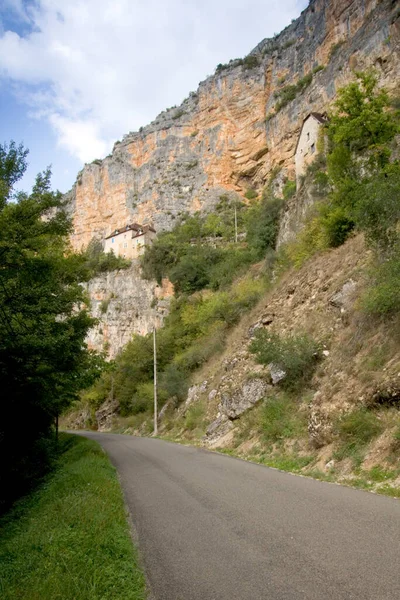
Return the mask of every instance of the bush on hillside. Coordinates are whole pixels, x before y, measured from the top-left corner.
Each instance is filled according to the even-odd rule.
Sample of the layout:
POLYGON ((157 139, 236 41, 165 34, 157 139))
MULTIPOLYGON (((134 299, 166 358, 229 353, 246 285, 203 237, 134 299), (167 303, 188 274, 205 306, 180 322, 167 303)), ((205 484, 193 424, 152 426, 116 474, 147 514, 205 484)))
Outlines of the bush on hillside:
POLYGON ((253 249, 259 258, 263 257, 269 248, 275 249, 279 228, 279 223, 282 210, 284 205, 284 201, 275 197, 270 194, 266 194, 259 203, 255 204, 251 207, 246 215, 246 224, 247 234, 246 238, 249 248, 253 249))
POLYGON ((263 436, 266 441, 274 443, 283 440, 293 438, 298 438, 307 433, 307 417, 305 412, 299 411, 298 403, 283 395, 275 395, 266 399, 263 407, 262 416, 262 428, 263 436))
POLYGON ((256 332, 255 337, 250 345, 250 351, 256 355, 257 362, 266 366, 272 364, 284 371, 285 376, 280 383, 281 386, 288 388, 307 383, 311 378, 318 363, 321 357, 321 349, 319 344, 307 334, 291 334, 284 336, 263 329, 256 332))
POLYGON ((283 196, 285 200, 288 200, 294 196, 296 192, 296 182, 291 180, 288 180, 285 184, 283 188, 283 196))
POLYGON ((365 312, 379 316, 392 315, 400 311, 400 247, 388 257, 384 258, 376 259, 375 264, 370 271, 370 277, 369 284, 361 300, 361 306, 365 312))

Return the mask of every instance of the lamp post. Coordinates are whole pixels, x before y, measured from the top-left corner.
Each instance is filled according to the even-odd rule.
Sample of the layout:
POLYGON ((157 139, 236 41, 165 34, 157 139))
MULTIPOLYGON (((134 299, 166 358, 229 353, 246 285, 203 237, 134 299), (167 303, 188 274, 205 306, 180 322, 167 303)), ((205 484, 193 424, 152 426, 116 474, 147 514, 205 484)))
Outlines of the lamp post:
POLYGON ((235 198, 234 213, 235 231, 235 243, 237 243, 238 239, 237 221, 237 203, 235 198))
POLYGON ((156 436, 158 433, 158 416, 157 393, 157 360, 156 337, 156 327, 154 323, 153 334, 153 340, 154 362, 154 435, 156 436))

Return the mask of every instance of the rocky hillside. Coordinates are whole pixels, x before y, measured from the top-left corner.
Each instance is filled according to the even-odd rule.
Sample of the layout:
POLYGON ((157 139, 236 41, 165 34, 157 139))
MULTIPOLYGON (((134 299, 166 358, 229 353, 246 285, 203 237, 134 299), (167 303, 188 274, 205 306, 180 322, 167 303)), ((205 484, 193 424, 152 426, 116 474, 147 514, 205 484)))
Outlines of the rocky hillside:
POLYGON ((273 39, 264 39, 246 58, 218 66, 214 75, 206 79, 180 106, 167 109, 150 124, 116 142, 112 155, 85 166, 68 196, 74 224, 72 243, 75 248, 86 246, 93 236, 102 237, 129 221, 152 221, 158 231, 171 228, 177 216, 186 211, 206 210, 215 204, 221 194, 236 192, 242 194, 250 187, 262 187, 274 167, 282 166, 282 176, 293 174, 295 147, 303 119, 311 111, 324 111, 334 98, 336 90, 348 82, 354 69, 364 69, 371 66, 377 69, 382 84, 392 90, 399 78, 400 23, 398 2, 394 0, 312 0, 300 17, 273 39))
MULTIPOLYGON (((393 486, 393 495, 400 495, 400 421, 399 414, 400 380, 399 319, 395 317, 387 322, 365 316, 359 311, 359 302, 366 285, 366 265, 370 259, 370 254, 360 235, 339 248, 316 256, 300 269, 288 272, 277 285, 241 323, 228 339, 226 350, 221 356, 209 362, 196 376, 186 401, 176 410, 171 404, 165 406, 161 418, 161 435, 177 440, 186 440, 281 468, 334 481, 346 482, 370 489, 393 486), (272 364, 266 367, 257 363, 249 346, 259 330, 286 337, 300 332, 320 341, 320 358, 312 378, 304 388, 291 389, 284 385, 287 373, 272 364)), ((122 420, 118 425, 129 432, 130 423, 122 420)))

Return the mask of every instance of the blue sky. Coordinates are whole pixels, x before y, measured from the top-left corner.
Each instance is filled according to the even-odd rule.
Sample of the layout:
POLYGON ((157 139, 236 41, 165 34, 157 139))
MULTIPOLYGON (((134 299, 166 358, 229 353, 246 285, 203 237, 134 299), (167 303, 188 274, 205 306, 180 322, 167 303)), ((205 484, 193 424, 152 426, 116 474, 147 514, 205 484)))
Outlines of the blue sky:
POLYGON ((30 150, 28 171, 21 184, 22 188, 29 189, 37 172, 52 164, 53 185, 64 192, 70 188, 78 172, 85 163, 109 154, 116 140, 146 124, 165 108, 179 103, 221 62, 245 55, 262 39, 280 31, 308 5, 308 0, 191 0, 0 0, 0 141, 22 141, 30 150))

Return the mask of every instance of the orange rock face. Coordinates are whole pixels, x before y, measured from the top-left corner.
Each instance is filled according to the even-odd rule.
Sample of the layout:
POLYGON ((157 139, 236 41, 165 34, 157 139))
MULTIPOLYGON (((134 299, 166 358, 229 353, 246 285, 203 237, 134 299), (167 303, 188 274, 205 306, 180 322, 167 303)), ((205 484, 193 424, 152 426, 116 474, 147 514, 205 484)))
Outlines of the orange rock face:
POLYGON ((329 108, 338 88, 346 84, 353 76, 353 69, 375 68, 383 85, 393 89, 400 78, 400 22, 397 3, 387 0, 313 0, 301 16, 274 39, 261 42, 252 53, 256 58, 255 65, 234 62, 202 83, 180 107, 168 110, 140 132, 130 134, 115 145, 112 155, 103 160, 86 165, 68 196, 74 224, 72 244, 76 249, 86 246, 94 236, 103 238, 114 229, 132 221, 152 222, 157 230, 171 229, 181 213, 212 209, 222 195, 243 195, 249 187, 262 188, 275 167, 280 167, 286 176, 294 177, 294 151, 303 119, 311 111, 322 112, 329 108), (292 85, 307 74, 312 74, 312 82, 290 102, 276 113, 276 106, 287 86, 292 85))

